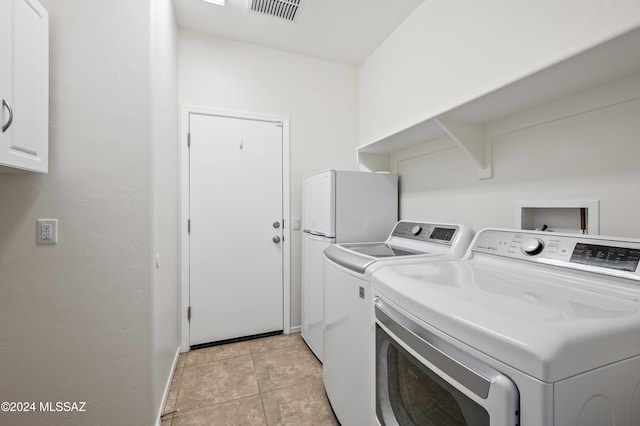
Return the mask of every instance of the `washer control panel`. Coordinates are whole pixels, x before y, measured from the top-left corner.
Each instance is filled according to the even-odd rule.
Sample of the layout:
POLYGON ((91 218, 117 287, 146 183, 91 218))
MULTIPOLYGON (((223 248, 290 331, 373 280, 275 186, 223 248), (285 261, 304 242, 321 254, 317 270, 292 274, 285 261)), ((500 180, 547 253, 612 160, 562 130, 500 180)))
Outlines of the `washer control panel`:
POLYGON ((453 225, 435 224, 431 223, 411 222, 400 221, 396 225, 390 236, 410 239, 425 242, 444 244, 451 245, 460 227, 453 225))
POLYGON ((634 273, 640 277, 638 267, 640 263, 640 240, 634 239, 614 239, 597 236, 563 234, 548 232, 499 230, 495 229, 486 229, 477 235, 472 246, 473 252, 551 264, 558 266, 569 266, 580 269, 589 269, 593 267, 634 273))

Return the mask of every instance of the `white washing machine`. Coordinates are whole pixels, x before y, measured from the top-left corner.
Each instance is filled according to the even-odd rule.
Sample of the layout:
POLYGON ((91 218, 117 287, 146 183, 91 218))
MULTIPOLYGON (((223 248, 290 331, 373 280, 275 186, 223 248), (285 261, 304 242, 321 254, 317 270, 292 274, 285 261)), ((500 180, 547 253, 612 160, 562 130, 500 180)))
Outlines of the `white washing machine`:
POLYGON ((640 425, 640 240, 608 237, 494 229, 486 229, 478 234, 462 260, 382 267, 372 274, 376 327, 376 414, 380 424, 456 424, 467 425, 576 426, 640 425))
POLYGON ((337 244, 324 249, 324 285, 325 311, 323 377, 327 394, 338 420, 345 426, 371 425, 375 420, 374 363, 374 342, 375 332, 370 284, 371 273, 383 264, 399 264, 404 262, 448 260, 459 258, 464 254, 473 237, 473 233, 468 227, 461 225, 399 221, 385 242, 355 243, 337 244))

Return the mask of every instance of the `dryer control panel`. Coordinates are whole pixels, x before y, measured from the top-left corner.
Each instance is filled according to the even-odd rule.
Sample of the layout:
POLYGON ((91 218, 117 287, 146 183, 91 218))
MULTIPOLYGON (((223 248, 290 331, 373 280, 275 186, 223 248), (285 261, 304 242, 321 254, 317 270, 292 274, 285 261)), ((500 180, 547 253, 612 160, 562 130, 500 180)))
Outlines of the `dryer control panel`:
POLYGON ((607 271, 622 271, 634 274, 640 279, 640 272, 638 268, 640 261, 640 240, 571 234, 565 234, 546 232, 502 230, 498 229, 485 229, 477 235, 472 245, 472 253, 479 253, 568 267, 603 273, 607 271))
POLYGON ((459 229, 459 227, 455 225, 436 224, 417 222, 399 221, 395 226, 391 234, 392 237, 397 237, 432 243, 437 243, 451 245, 455 236, 459 229))

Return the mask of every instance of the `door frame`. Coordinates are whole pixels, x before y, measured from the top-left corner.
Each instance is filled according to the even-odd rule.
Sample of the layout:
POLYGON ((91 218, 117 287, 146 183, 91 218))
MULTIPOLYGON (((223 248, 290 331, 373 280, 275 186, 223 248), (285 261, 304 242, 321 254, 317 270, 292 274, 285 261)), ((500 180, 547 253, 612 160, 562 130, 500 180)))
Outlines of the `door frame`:
POLYGON ((290 334, 290 328, 291 297, 290 290, 290 202, 289 117, 190 105, 183 105, 181 109, 180 152, 180 291, 180 315, 179 319, 181 352, 186 352, 190 349, 189 338, 189 323, 187 318, 189 303, 190 261, 188 223, 189 215, 189 154, 188 139, 190 114, 197 114, 231 118, 278 122, 282 124, 282 188, 284 225, 282 230, 283 234, 283 333, 290 334))

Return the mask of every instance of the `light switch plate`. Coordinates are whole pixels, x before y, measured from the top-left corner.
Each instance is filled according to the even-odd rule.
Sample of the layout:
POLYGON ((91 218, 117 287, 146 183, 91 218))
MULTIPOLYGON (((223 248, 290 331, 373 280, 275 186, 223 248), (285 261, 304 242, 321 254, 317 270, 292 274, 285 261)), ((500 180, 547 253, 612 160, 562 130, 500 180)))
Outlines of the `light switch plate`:
POLYGON ((57 244, 58 236, 58 219, 37 219, 37 237, 36 241, 38 245, 47 244, 57 244))

